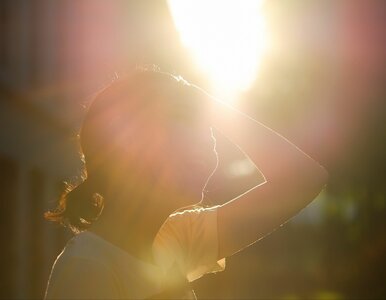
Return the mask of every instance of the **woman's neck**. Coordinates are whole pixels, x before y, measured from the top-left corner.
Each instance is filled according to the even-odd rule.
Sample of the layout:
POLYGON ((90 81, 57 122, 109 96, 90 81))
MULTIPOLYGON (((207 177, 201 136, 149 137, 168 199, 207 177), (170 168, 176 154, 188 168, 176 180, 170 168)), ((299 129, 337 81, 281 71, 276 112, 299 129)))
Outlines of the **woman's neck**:
POLYGON ((93 223, 89 230, 105 239, 107 241, 122 249, 132 255, 142 260, 150 263, 154 263, 152 249, 153 242, 156 235, 162 225, 171 212, 162 212, 159 208, 135 210, 128 208, 113 209, 111 208, 104 211, 98 220, 93 223))
POLYGON ((194 203, 192 196, 187 194, 183 195, 180 191, 176 192, 169 189, 166 184, 161 185, 159 180, 158 183, 150 187, 148 183, 145 188, 136 186, 132 188, 123 187, 111 189, 105 193, 105 206, 99 218, 92 225, 89 230, 136 257, 148 262, 153 262, 152 244, 157 233, 170 214, 180 207, 185 206, 190 202, 194 203))

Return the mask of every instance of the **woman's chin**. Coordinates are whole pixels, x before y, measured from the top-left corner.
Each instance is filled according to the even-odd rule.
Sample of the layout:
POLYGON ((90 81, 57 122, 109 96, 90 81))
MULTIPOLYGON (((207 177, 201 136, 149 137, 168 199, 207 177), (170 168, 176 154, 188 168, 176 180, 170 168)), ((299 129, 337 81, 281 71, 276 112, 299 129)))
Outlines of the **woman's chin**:
POLYGON ((186 189, 181 193, 179 193, 178 200, 174 202, 177 209, 188 206, 193 206, 198 204, 202 199, 202 186, 200 187, 186 189))

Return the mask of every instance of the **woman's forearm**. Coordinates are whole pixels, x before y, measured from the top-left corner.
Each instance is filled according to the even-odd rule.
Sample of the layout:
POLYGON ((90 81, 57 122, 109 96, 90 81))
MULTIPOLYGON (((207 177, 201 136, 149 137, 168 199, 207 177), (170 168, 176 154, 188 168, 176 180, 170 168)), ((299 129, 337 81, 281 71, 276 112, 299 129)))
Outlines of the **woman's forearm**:
POLYGON ((314 160, 285 138, 271 129, 257 121, 225 104, 211 97, 204 92, 209 97, 207 102, 211 107, 209 119, 212 125, 239 147, 252 161, 259 168, 267 182, 255 186, 255 187, 222 205, 218 211, 219 258, 229 256, 263 237, 291 218, 315 198, 326 184, 328 175, 326 170, 314 160))
POLYGON ((285 138, 268 127, 224 103, 213 99, 211 119, 213 126, 237 145, 244 151, 263 174, 267 182, 274 184, 278 183, 280 187, 284 187, 286 182, 293 187, 297 185, 311 184, 318 188, 319 185, 323 185, 327 182, 328 173, 322 166, 285 138))

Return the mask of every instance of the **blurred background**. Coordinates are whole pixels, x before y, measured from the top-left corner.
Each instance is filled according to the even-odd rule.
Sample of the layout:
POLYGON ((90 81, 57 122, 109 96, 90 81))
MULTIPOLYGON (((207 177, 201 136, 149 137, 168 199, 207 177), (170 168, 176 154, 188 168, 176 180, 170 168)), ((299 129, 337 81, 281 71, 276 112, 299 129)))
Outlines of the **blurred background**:
MULTIPOLYGON (((52 264, 72 233, 44 220, 43 211, 54 207, 64 182, 79 174, 82 166, 76 137, 85 111, 85 105, 99 89, 137 65, 156 64, 164 71, 182 75, 187 80, 201 86, 280 133, 324 166, 330 173, 329 184, 313 202, 284 226, 245 250, 227 259, 226 271, 205 276, 193 284, 198 298, 313 299, 386 299, 386 160, 385 84, 386 22, 386 2, 369 0, 226 1, 101 1, 2 0, 0 5, 0 222, 1 255, 0 260, 0 298, 42 298, 52 264)), ((240 152, 223 137, 217 134, 220 166, 209 187, 208 204, 222 204, 262 181, 261 175, 240 152)))

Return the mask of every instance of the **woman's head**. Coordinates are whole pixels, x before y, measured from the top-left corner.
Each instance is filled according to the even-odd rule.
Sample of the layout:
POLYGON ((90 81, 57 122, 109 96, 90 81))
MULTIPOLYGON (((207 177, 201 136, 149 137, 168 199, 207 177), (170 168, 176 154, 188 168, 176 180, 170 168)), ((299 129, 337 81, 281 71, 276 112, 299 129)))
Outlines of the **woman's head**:
POLYGON ((116 81, 99 93, 92 102, 83 122, 79 137, 81 147, 84 157, 87 180, 72 191, 73 187, 69 186, 63 194, 57 211, 45 214, 47 218, 70 225, 74 229, 82 230, 98 217, 104 205, 112 205, 115 196, 121 193, 132 196, 126 201, 153 201, 151 197, 141 197, 147 194, 159 195, 164 193, 163 203, 154 203, 174 210, 180 207, 199 202, 201 198, 201 193, 209 177, 217 166, 217 156, 215 150, 215 142, 201 102, 196 98, 200 97, 196 90, 185 81, 169 74, 151 70, 136 70, 134 73, 116 81))

